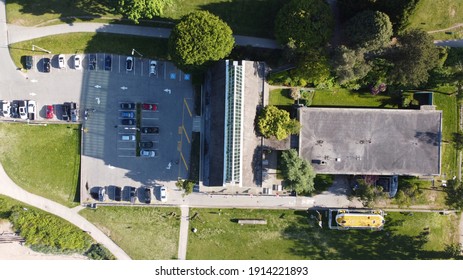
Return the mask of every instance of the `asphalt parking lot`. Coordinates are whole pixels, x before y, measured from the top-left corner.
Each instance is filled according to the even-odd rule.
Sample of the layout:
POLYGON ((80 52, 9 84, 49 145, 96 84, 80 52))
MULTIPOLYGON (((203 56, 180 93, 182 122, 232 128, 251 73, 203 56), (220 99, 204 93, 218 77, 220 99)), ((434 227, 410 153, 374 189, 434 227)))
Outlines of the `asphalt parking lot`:
MULTIPOLYGON (((74 101, 78 103, 82 125, 81 202, 91 202, 90 190, 94 187, 106 187, 111 186, 143 188, 139 187, 161 185, 182 178, 187 178, 189 165, 191 136, 194 109, 193 88, 190 75, 183 73, 170 62, 157 61, 157 74, 149 76, 149 58, 134 57, 132 71, 126 71, 126 56, 99 53, 97 54, 81 54, 81 69, 74 68, 74 55, 65 55, 65 67, 59 68, 58 55, 45 55, 34 56, 34 68, 28 71, 27 78, 36 89, 35 97, 41 105, 50 104, 58 105, 64 102, 74 101), (139 141, 153 141, 157 156, 144 158, 137 155, 137 146, 139 141), (157 104, 157 111, 142 110, 129 110, 121 109, 121 103, 134 103, 139 106, 143 103, 157 104), (133 111, 139 124, 131 125, 122 125, 121 111, 133 111), (139 128, 146 127, 159 127, 159 134, 141 134, 139 128), (44 72, 44 58, 49 58, 51 63, 50 73, 44 72), (122 135, 135 135, 136 141, 122 139, 122 135), (104 62, 107 57, 111 57, 111 68, 104 62), (90 57, 95 58, 95 63, 90 63, 90 57), (87 120, 85 115, 87 110, 87 120)), ((151 203, 157 202, 155 194, 151 203)), ((106 202, 112 202, 108 195, 106 202)), ((137 198, 136 202, 145 203, 137 198)))

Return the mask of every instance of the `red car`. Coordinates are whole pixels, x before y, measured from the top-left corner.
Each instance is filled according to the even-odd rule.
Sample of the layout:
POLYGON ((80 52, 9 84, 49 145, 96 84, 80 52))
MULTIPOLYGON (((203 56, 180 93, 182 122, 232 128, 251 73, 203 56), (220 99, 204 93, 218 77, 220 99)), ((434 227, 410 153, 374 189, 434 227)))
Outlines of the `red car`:
POLYGON ((155 104, 150 104, 144 103, 143 105, 142 103, 142 108, 143 110, 147 110, 156 111, 157 109, 157 105, 155 104))
POLYGON ((48 119, 52 119, 54 114, 54 109, 52 105, 47 105, 46 108, 46 118, 48 119))

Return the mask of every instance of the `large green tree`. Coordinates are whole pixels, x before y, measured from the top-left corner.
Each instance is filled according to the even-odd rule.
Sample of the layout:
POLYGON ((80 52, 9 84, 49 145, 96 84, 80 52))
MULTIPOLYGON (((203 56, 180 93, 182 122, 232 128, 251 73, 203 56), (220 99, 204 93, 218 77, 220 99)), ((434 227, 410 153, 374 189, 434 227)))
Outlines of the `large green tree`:
POLYGON ((270 105, 271 106, 266 106, 258 117, 258 128, 262 135, 266 138, 274 137, 278 140, 282 140, 286 138, 291 134, 299 134, 300 128, 300 124, 296 119, 291 119, 289 113, 286 111, 270 105))
POLYGON ((386 57, 395 66, 390 68, 389 77, 392 83, 408 86, 418 86, 426 82, 429 77, 429 71, 438 66, 439 62, 439 52, 436 46, 434 45, 432 37, 424 31, 415 29, 406 32, 401 36, 400 36, 396 47, 392 48, 386 57))
POLYGON ((365 50, 361 48, 355 49, 355 50, 347 48, 346 46, 340 45, 335 51, 334 55, 332 59, 332 65, 334 70, 336 74, 336 79, 339 84, 353 89, 357 89, 361 86, 358 81, 360 80, 367 76, 367 75, 372 68, 370 64, 366 61, 364 56, 365 50))
POLYGON ((309 162, 299 157, 297 151, 293 149, 283 152, 282 157, 282 172, 284 179, 286 189, 294 190, 298 193, 309 193, 314 191, 314 179, 316 174, 309 162))
POLYGON ((392 30, 392 25, 387 14, 381 12, 368 10, 359 13, 348 21, 344 29, 344 35, 350 46, 356 48, 360 47, 365 49, 367 51, 375 50, 386 46, 390 41, 393 33, 392 30))
POLYGON ((117 0, 117 8, 121 14, 132 20, 137 23, 139 22, 139 19, 144 18, 152 19, 154 16, 158 16, 162 15, 165 6, 171 3, 171 0, 117 0))
POLYGON ((282 44, 301 51, 324 46, 331 36, 333 25, 333 19, 330 7, 324 0, 292 0, 280 9, 277 15, 275 25, 275 35, 278 41, 282 44))
POLYGON ((229 55, 234 45, 234 39, 231 28, 223 21, 218 17, 206 11, 197 11, 184 16, 181 20, 172 30, 169 40, 169 52, 173 60, 179 68, 187 72, 201 69, 209 64, 207 62, 217 61, 224 58, 229 55))

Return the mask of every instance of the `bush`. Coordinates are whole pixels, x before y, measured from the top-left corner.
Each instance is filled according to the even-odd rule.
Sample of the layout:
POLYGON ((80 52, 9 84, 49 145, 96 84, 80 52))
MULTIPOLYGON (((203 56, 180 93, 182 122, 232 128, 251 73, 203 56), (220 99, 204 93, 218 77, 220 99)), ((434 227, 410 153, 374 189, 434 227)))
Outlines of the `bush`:
POLYGON ((78 253, 82 254, 88 251, 93 241, 91 237, 72 224, 58 217, 41 211, 17 206, 11 208, 11 214, 9 218, 12 223, 15 230, 19 232, 22 237, 26 240, 26 244, 30 246, 32 250, 48 253, 78 253))
POLYGON ((115 260, 115 258, 108 249, 107 249, 103 246, 100 244, 92 244, 90 248, 85 254, 89 259, 96 260, 115 260))

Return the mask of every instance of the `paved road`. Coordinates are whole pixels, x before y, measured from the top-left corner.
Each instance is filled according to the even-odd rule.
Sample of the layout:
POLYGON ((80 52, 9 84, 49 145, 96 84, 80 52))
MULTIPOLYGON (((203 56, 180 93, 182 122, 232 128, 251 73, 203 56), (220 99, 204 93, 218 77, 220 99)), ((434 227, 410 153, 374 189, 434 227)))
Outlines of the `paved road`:
POLYGON ((17 186, 8 176, 0 164, 0 193, 48 212, 60 217, 70 222, 90 234, 93 239, 102 244, 118 259, 123 260, 130 260, 131 258, 117 245, 99 229, 77 213, 83 207, 78 207, 71 209, 60 204, 39 196, 30 193, 17 186))
MULTIPOLYGON (((76 32, 95 32, 121 34, 142 36, 160 38, 169 38, 172 29, 167 28, 151 27, 131 25, 110 24, 100 23, 74 23, 72 24, 64 24, 41 27, 27 27, 15 25, 8 25, 8 39, 10 44, 41 37, 59 34, 64 34, 76 32)), ((235 35, 235 41, 236 45, 245 46, 249 46, 274 49, 282 47, 274 40, 263 38, 235 35)))

